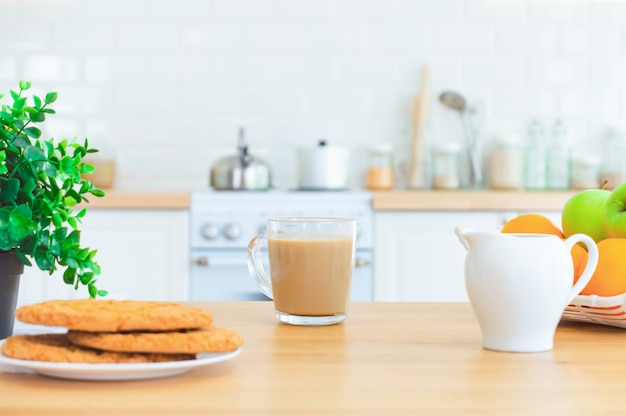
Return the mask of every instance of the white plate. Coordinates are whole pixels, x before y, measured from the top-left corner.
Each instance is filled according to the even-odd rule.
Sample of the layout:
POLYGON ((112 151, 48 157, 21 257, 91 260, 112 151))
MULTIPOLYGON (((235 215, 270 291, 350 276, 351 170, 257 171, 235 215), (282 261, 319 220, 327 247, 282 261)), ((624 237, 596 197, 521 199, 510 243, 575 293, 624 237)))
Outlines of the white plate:
MULTIPOLYGON (((0 353, 0 364, 4 364, 33 370, 42 375, 58 378, 78 380, 105 381, 135 380, 159 378, 171 376, 183 373, 193 369, 229 360, 240 354, 241 347, 234 351, 226 353, 207 353, 199 354, 195 360, 188 360, 171 362, 153 363, 109 364, 58 363, 15 359, 7 357, 0 353)), ((1 340, 0 348, 5 341, 1 340)))

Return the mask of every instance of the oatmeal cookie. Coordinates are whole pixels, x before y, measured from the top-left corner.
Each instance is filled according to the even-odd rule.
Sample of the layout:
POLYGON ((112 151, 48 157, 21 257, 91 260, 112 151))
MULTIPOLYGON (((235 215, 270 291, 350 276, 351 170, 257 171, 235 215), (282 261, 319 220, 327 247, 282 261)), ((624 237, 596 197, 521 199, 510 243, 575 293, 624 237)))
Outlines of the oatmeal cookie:
POLYGON ((69 329, 93 332, 141 331, 165 331, 185 329, 195 329, 209 326, 212 322, 212 315, 200 309, 186 306, 175 303, 163 302, 125 300, 105 300, 82 299, 78 300, 54 300, 21 307, 16 310, 15 317, 22 322, 34 324, 65 327, 69 329))
POLYGON ((53 362, 103 364, 124 363, 144 363, 178 361, 195 359, 195 355, 189 354, 157 354, 112 352, 80 347, 70 343, 66 333, 51 333, 47 334, 9 336, 2 346, 2 352, 5 356, 17 359, 53 362))
POLYGON ((68 338, 72 343, 80 346, 97 348, 109 351, 161 353, 178 353, 195 354, 205 352, 226 352, 233 351, 243 344, 243 339, 237 332, 223 328, 213 326, 195 330, 187 330, 164 332, 138 332, 116 333, 99 333, 79 331, 69 331, 68 338))

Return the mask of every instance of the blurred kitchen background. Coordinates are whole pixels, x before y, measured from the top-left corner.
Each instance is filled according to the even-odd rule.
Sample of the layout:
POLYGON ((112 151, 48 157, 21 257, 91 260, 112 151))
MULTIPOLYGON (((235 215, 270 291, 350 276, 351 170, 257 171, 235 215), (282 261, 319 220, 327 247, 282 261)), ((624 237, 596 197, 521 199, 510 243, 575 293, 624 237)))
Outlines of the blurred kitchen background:
MULTIPOLYGON (((7 93, 21 79, 32 81, 34 93, 58 91, 57 114, 45 123, 45 136, 87 138, 114 164, 116 189, 207 189, 209 169, 219 159, 235 153, 239 128, 244 127, 250 152, 269 163, 275 188, 297 187, 297 147, 316 145, 319 140, 351 149, 350 187, 364 187, 372 147, 391 145, 397 187, 403 187, 414 127, 412 104, 422 91, 428 106, 423 127, 427 156, 460 152, 462 173, 467 131, 475 129, 486 186, 491 186, 493 171, 522 163, 528 149, 549 152, 552 145, 570 149, 582 181, 611 164, 602 158, 619 154, 626 117, 626 1, 401 0, 0 0, 4 41, 0 45, 0 92, 7 93), (463 124, 459 112, 443 105, 439 96, 449 90, 463 95, 471 125, 463 124), (491 160, 498 150, 505 150, 504 159, 491 160), (424 70, 429 70, 425 87, 424 70)), ((506 171, 494 180, 497 188, 548 187, 544 182, 528 186, 528 179, 506 171)), ((438 187, 456 187, 445 179, 450 169, 440 158, 444 176, 438 187)), ((468 186, 464 173, 459 186, 468 186)), ((428 175, 437 162, 431 159, 428 175)))

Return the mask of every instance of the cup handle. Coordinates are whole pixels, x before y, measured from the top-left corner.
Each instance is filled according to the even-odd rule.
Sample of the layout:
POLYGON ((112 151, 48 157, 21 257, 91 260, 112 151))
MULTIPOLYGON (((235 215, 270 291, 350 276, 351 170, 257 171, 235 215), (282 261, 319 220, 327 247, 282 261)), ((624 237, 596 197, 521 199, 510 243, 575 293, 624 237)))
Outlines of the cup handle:
POLYGON ((263 268, 261 257, 261 248, 267 240, 266 236, 263 234, 259 234, 252 238, 248 245, 247 254, 247 261, 248 269, 255 282, 261 291, 267 296, 273 300, 273 297, 270 279, 267 276, 263 268))
POLYGON ((597 246, 594 240, 590 237, 584 234, 574 234, 566 239, 564 242, 569 252, 573 247, 574 244, 581 242, 586 246, 588 253, 588 258, 587 263, 583 272, 574 286, 572 288, 567 303, 568 304, 581 292, 588 283, 593 275, 597 266, 599 256, 597 246))

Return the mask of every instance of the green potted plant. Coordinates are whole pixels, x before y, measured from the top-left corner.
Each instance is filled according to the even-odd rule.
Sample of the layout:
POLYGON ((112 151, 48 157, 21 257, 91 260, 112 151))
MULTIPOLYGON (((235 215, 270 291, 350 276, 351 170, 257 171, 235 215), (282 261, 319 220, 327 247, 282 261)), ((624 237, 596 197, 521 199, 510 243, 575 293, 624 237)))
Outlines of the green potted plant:
MULTIPOLYGON (((86 208, 76 209, 76 205, 82 202, 88 202, 87 195, 104 196, 103 192, 82 176, 94 172, 94 166, 82 161, 85 156, 98 150, 89 147, 87 139, 81 144, 74 140, 43 139, 41 131, 35 124, 44 122, 47 116, 56 114, 50 105, 57 100, 57 92, 47 93, 43 99, 34 94, 30 99, 23 93, 31 87, 30 82, 20 81, 18 91, 10 90, 10 104, 2 104, 0 112, 0 340, 12 333, 20 277, 25 265, 30 266, 34 264, 42 270, 53 274, 59 267, 64 268, 63 281, 75 287, 86 286, 90 297, 103 296, 107 293, 96 288, 96 277, 100 272, 100 267, 94 258, 97 251, 81 246, 78 226, 86 213, 86 208)), ((5 97, 0 93, 0 101, 5 97)))

